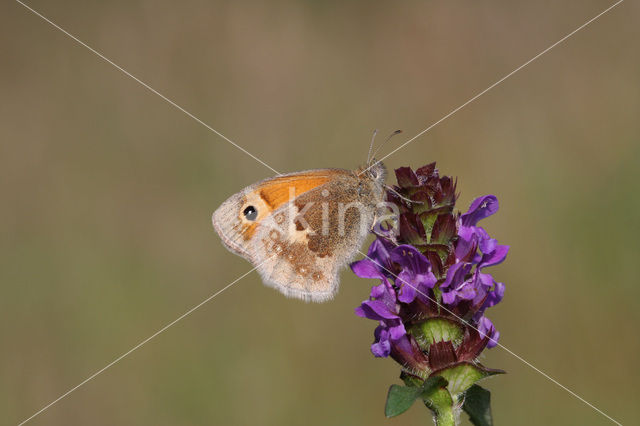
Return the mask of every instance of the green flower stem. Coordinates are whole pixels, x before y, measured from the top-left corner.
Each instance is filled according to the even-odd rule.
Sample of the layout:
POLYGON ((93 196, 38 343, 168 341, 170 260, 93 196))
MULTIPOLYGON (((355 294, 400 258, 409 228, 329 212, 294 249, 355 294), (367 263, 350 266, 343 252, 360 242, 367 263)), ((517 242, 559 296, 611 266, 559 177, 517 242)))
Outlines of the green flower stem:
POLYGON ((454 410, 450 407, 446 408, 448 409, 439 412, 435 417, 437 426, 456 426, 456 420, 454 410))
POLYGON ((424 404, 434 413, 436 424, 438 426, 455 426, 457 423, 456 409, 454 407, 454 401, 449 392, 446 388, 439 388, 423 396, 424 404))

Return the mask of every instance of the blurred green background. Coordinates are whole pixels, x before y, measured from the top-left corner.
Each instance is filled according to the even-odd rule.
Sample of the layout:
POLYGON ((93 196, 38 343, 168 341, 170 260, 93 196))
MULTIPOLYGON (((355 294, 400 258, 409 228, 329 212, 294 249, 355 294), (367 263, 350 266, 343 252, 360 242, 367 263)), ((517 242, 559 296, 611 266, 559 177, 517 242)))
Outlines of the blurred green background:
MULTIPOLYGON (((0 183, 2 202, 0 213, 0 423, 18 423, 246 271, 251 265, 224 250, 210 223, 211 212, 229 195, 272 173, 15 2, 0 5, 0 183)), ((81 1, 50 2, 35 0, 27 3, 281 172, 324 167, 353 168, 364 162, 371 132, 404 129, 396 144, 411 137, 613 3, 608 1, 459 1, 347 2, 81 1)), ((640 287, 638 281, 640 114, 640 6, 629 0, 386 160, 389 168, 437 161, 442 173, 459 176, 461 210, 476 196, 493 192, 501 201, 501 211, 483 224, 491 234, 512 247, 508 261, 491 272, 508 286, 505 300, 489 315, 502 333, 502 343, 621 422, 631 424, 638 419, 640 287)), ((427 410, 418 404, 398 419, 386 420, 382 411, 388 385, 398 382, 398 368, 391 360, 375 359, 369 352, 374 323, 354 316, 353 309, 368 296, 370 283, 345 271, 337 299, 321 305, 289 300, 262 285, 255 272, 33 420, 34 425, 364 424, 369 425, 431 424, 427 410)), ((484 382, 491 392, 496 425, 610 424, 606 419, 498 347, 486 352, 483 363, 510 373, 484 382)))

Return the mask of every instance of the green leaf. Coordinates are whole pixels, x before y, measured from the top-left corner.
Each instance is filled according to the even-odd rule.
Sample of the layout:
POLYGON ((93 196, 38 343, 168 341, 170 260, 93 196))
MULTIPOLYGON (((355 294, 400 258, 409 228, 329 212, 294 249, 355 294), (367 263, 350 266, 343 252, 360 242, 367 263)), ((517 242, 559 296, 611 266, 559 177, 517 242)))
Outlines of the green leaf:
POLYGON ((421 386, 412 386, 390 385, 385 408, 385 413, 386 417, 394 417, 408 410, 418 397, 422 396, 423 398, 433 393, 440 388, 446 387, 447 383, 445 379, 439 376, 429 377, 421 386))
POLYGON ((423 390, 421 387, 410 387, 393 384, 389 389, 385 409, 385 413, 386 417, 393 417, 403 413, 404 412, 409 409, 416 399, 422 394, 423 390))
POLYGON ((467 413, 472 424, 476 426, 492 426, 492 416, 490 404, 490 392, 487 390, 477 385, 473 385, 466 392, 463 406, 463 410, 467 413))

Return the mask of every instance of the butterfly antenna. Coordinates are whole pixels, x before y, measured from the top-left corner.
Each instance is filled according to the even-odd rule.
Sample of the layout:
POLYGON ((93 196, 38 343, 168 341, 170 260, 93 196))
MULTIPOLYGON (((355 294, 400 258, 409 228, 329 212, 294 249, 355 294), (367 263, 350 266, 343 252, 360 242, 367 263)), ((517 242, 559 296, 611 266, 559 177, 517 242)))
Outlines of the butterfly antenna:
POLYGON ((370 144, 369 150, 367 158, 367 165, 370 165, 371 157, 372 150, 376 135, 377 135, 378 131, 376 128, 373 133, 372 138, 370 144))
POLYGON ((385 141, 380 144, 371 157, 371 159, 375 158, 375 156, 380 150, 392 137, 401 133, 402 133, 402 130, 396 130, 385 139, 385 141))
POLYGON ((401 199, 411 204, 424 204, 424 202, 420 201, 415 201, 403 196, 403 195, 398 192, 392 187, 388 185, 384 185, 385 188, 389 191, 393 193, 401 199))

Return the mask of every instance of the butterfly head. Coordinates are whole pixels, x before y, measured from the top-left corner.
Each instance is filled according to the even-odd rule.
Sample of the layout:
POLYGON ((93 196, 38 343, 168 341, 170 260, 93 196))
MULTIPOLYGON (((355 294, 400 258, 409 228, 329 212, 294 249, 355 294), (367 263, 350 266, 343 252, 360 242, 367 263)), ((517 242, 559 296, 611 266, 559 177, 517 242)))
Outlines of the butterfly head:
POLYGON ((371 180, 376 183, 383 185, 386 179, 387 175, 387 170, 385 166, 382 162, 378 161, 373 157, 366 166, 360 168, 357 172, 358 175, 364 178, 371 180))

